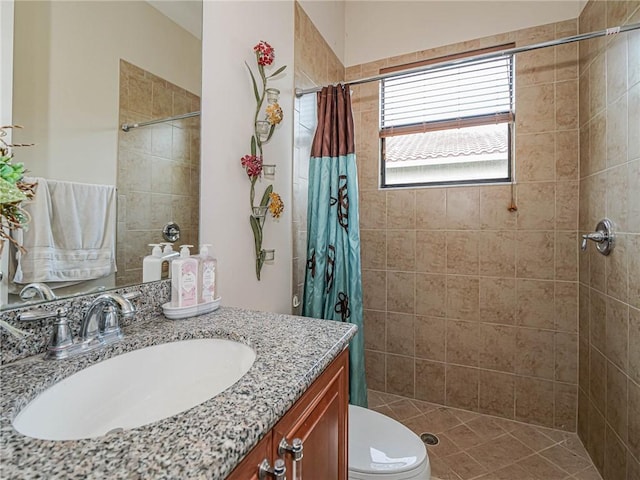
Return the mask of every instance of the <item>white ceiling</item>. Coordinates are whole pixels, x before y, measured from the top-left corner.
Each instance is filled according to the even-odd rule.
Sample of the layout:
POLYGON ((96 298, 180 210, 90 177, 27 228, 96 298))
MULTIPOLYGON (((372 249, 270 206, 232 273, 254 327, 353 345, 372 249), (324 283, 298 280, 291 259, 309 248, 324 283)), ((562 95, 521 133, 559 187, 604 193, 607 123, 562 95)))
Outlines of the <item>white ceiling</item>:
POLYGON ((149 4, 200 40, 202 39, 202 0, 147 0, 149 4))

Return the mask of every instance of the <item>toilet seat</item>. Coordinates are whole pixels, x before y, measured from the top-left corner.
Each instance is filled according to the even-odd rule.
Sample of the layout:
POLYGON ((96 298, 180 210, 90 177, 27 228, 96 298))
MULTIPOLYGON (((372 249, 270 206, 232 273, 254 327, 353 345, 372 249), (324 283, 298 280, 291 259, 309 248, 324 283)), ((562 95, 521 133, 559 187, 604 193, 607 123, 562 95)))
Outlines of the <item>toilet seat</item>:
POLYGON ((430 476, 430 465, 425 445, 416 434, 400 423, 380 413, 360 407, 349 405, 349 480, 428 480, 430 476))

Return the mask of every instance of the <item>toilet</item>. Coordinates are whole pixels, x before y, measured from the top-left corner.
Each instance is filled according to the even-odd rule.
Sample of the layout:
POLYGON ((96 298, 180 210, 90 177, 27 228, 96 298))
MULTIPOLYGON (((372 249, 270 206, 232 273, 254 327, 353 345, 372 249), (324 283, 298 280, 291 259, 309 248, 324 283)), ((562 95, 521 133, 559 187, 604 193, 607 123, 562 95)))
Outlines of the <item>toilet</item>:
POLYGON ((380 413, 357 406, 349 405, 349 457, 348 480, 429 480, 431 476, 430 463, 425 445, 416 434, 400 423, 380 413))

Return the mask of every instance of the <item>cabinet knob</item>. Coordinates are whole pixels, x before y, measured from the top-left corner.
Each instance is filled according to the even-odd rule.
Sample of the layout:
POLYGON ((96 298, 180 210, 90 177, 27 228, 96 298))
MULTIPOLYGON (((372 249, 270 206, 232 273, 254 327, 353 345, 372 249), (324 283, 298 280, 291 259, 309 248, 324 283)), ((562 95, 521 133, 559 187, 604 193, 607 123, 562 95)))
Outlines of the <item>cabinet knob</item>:
POLYGON ((294 462, 300 461, 303 457, 303 442, 300 438, 295 438, 292 442, 292 444, 289 444, 284 436, 279 444, 278 451, 279 455, 283 456, 288 453, 292 455, 294 462))
POLYGON ((286 480, 286 468, 284 460, 280 458, 275 461, 272 468, 269 461, 265 458, 259 466, 259 480, 263 480, 270 476, 277 480, 286 480))

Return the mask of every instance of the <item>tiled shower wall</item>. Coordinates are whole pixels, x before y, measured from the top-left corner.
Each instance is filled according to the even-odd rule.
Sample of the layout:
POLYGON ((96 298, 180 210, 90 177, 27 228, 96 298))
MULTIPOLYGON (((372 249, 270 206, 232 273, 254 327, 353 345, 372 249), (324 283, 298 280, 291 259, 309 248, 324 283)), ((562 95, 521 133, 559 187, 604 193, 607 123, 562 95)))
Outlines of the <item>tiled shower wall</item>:
MULTIPOLYGON (((578 211, 578 87, 577 44, 571 44, 520 54, 516 60, 516 88, 515 195, 518 212, 510 212, 511 187, 507 185, 393 190, 379 191, 378 84, 372 83, 353 87, 359 174, 367 381, 372 389, 575 432, 577 403, 578 211)), ((572 20, 350 67, 346 71, 347 80, 376 75, 381 68, 512 42, 519 46, 577 34, 577 20, 572 20)))
MULTIPOLYGON (((117 184, 118 191, 117 260, 118 271, 116 276, 117 286, 142 282, 142 259, 152 251, 148 244, 163 242, 162 227, 172 220, 181 227, 181 236, 176 245, 189 244, 198 246, 200 163, 200 116, 192 118, 119 132, 117 184)), ((164 118, 200 110, 200 98, 189 92, 128 62, 120 60, 120 123, 132 123, 164 118)))
MULTIPOLYGON (((293 269, 293 293, 302 303, 306 264, 308 171, 312 142, 317 122, 316 103, 316 95, 309 94, 295 99, 294 124, 293 205, 293 244, 294 248, 293 269)), ((339 82, 344 79, 344 67, 298 3, 295 2, 295 89, 305 89, 339 82)), ((301 306, 291 308, 293 314, 301 314, 302 310, 301 306)))
MULTIPOLYGON (((579 47, 580 65, 579 111, 580 115, 580 206, 579 225, 581 233, 593 231, 598 221, 606 217, 614 222, 616 235, 616 246, 608 257, 598 254, 593 243, 579 257, 580 292, 579 297, 579 393, 578 432, 596 466, 607 480, 640 479, 640 32, 634 32, 582 42, 579 47)), ((640 21, 640 2, 612 2, 590 1, 578 19, 581 33, 640 21)))

